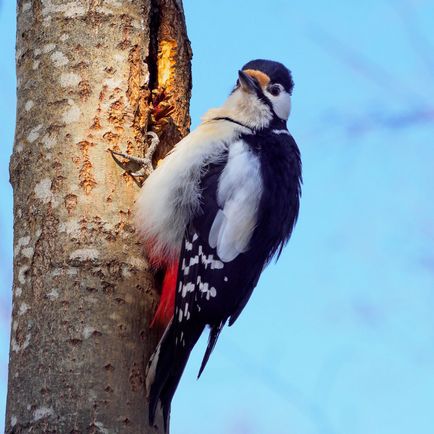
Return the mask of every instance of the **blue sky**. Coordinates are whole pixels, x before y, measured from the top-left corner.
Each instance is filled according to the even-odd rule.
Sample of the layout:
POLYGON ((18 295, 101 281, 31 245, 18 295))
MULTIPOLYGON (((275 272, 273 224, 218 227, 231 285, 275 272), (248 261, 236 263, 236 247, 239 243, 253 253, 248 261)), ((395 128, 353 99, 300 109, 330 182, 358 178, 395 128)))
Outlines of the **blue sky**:
MULTIPOLYGON (((246 61, 260 57, 283 61, 293 72, 295 83, 292 114, 288 126, 301 148, 304 167, 304 184, 301 214, 293 238, 278 263, 267 268, 247 308, 234 326, 225 330, 202 378, 195 381, 206 339, 202 339, 194 352, 173 402, 172 427, 173 434, 398 434, 434 434, 434 203, 433 199, 434 169, 434 4, 427 0, 308 1, 184 1, 193 53, 193 95, 191 109, 193 128, 207 109, 220 104, 233 86, 237 71, 246 61)), ((0 183, 1 274, 0 279, 0 407, 5 407, 10 300, 12 241, 11 189, 8 183, 7 164, 12 145, 14 122, 14 7, 4 1, 0 11, 1 52, 0 67, 1 178, 0 183)))

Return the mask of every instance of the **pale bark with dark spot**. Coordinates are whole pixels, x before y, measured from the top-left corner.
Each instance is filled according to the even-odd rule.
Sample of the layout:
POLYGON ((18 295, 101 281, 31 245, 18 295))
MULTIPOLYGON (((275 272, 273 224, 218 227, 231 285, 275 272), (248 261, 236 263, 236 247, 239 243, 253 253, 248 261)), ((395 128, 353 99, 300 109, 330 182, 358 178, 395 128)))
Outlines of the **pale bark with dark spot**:
POLYGON ((6 426, 7 432, 94 433, 138 433, 159 432, 148 427, 144 368, 159 338, 148 326, 158 300, 158 292, 135 233, 132 217, 139 186, 114 163, 108 148, 141 156, 145 150, 145 132, 154 130, 163 138, 159 158, 189 131, 190 65, 191 53, 180 0, 26 0, 18 2, 17 60, 18 97, 16 138, 10 168, 11 181, 14 189, 14 268, 13 305, 6 426))

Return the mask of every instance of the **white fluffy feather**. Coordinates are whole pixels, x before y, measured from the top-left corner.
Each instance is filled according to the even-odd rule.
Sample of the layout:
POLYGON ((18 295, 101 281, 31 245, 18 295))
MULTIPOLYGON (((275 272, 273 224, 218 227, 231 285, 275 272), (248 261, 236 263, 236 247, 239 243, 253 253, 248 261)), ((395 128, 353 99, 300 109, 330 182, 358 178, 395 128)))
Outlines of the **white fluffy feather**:
POLYGON ((200 196, 199 185, 201 172, 207 163, 218 161, 227 148, 228 144, 234 141, 242 131, 246 132, 246 128, 226 121, 208 121, 203 123, 195 130, 178 143, 173 150, 147 179, 139 195, 136 205, 136 226, 140 235, 148 245, 148 253, 152 261, 156 262, 160 261, 167 262, 177 257, 187 223, 198 210, 200 205, 200 196))

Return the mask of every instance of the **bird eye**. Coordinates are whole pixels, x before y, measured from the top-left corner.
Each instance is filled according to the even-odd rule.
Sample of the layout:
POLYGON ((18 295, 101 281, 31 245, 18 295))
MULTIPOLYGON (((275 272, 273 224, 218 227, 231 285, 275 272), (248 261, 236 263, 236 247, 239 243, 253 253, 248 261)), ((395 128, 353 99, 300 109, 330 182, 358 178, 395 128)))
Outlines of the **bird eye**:
POLYGON ((272 94, 270 95, 277 96, 280 94, 281 90, 279 85, 273 85, 269 87, 268 91, 272 94))

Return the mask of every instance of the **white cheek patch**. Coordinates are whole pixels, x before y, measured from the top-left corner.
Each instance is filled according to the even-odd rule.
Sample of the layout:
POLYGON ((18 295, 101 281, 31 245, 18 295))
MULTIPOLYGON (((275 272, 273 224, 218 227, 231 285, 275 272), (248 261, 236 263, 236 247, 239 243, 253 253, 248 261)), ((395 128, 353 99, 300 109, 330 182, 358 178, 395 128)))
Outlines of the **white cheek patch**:
POLYGON ((273 109, 276 114, 280 119, 287 120, 290 114, 291 108, 291 97, 289 93, 284 90, 282 90, 278 96, 272 96, 269 92, 265 92, 267 96, 272 103, 273 109))

